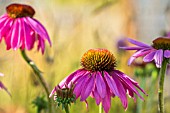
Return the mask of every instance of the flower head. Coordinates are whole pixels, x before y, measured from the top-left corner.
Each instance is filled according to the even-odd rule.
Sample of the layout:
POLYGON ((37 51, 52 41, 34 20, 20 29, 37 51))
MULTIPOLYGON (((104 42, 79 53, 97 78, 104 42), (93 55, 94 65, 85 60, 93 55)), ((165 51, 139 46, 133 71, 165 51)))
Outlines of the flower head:
POLYGON ((154 40, 153 39, 153 44, 151 46, 131 39, 128 39, 129 42, 137 46, 131 47, 121 47, 122 49, 129 50, 137 50, 130 58, 128 62, 129 66, 136 58, 141 57, 143 57, 143 61, 146 62, 150 62, 154 60, 156 65, 156 67, 161 68, 163 59, 166 58, 170 58, 170 38, 162 37, 160 37, 158 38, 154 40))
POLYGON ((75 102, 75 95, 73 93, 74 86, 75 85, 71 84, 70 89, 66 84, 64 88, 62 88, 58 85, 59 86, 55 87, 56 91, 56 96, 55 94, 54 99, 57 103, 57 106, 60 106, 62 103, 62 106, 63 108, 67 106, 67 105, 71 105, 70 104, 75 102))
POLYGON ((35 41, 38 41, 38 50, 42 49, 41 50, 43 54, 44 53, 45 47, 45 40, 47 40, 50 44, 51 46, 51 42, 48 34, 46 30, 42 24, 37 20, 33 18, 33 16, 35 13, 34 9, 30 6, 21 4, 10 4, 10 5, 6 7, 6 9, 7 13, 1 16, 0 19, 0 41, 1 41, 3 37, 5 41, 7 46, 7 50, 11 49, 17 50, 18 48, 30 50, 33 48, 35 41))
MULTIPOLYGON (((116 60, 114 56, 111 52, 106 49, 89 49, 83 56, 81 60, 81 62, 82 68, 72 73, 59 83, 60 88, 65 88, 65 83, 69 88, 73 82, 74 86, 75 85, 73 92, 76 96, 76 98, 80 97, 80 100, 86 102, 86 99, 90 96, 96 100, 96 104, 98 105, 101 103, 106 113, 108 113, 109 110, 111 106, 111 97, 115 97, 115 96, 119 97, 121 101, 124 108, 127 109, 128 105, 127 97, 126 94, 135 99, 135 95, 133 94, 137 94, 143 101, 143 99, 139 93, 136 88, 140 89, 145 95, 145 92, 139 87, 138 83, 133 80, 121 71, 115 69, 116 67, 116 60)), ((55 88, 54 88, 50 95, 50 97, 55 93, 57 89, 55 88)))

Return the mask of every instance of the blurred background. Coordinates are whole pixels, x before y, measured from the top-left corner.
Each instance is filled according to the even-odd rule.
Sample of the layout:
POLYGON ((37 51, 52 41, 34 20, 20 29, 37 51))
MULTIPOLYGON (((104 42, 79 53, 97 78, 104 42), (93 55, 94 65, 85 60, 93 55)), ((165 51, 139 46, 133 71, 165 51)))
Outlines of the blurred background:
MULTIPOLYGON (((36 13, 34 17, 44 25, 48 32, 53 44, 51 48, 47 42, 46 45, 46 49, 44 55, 36 51, 36 47, 32 50, 27 52, 29 56, 37 65, 41 70, 46 80, 49 84, 51 90, 65 77, 80 67, 80 61, 81 57, 88 49, 95 48, 105 48, 114 53, 117 59, 117 68, 133 78, 134 79, 139 82, 140 85, 150 96, 144 96, 145 100, 144 102, 137 99, 135 103, 133 99, 129 98, 129 106, 126 113, 157 113, 157 103, 158 71, 152 64, 146 67, 138 66, 127 66, 127 60, 133 52, 126 52, 118 49, 118 45, 128 45, 123 39, 128 37, 142 41, 151 44, 152 40, 165 34, 170 31, 170 0, 92 0, 0 0, 0 15, 4 14, 6 6, 12 3, 22 3, 30 5, 35 9, 36 13)), ((3 39, 0 45, 0 72, 4 73, 5 76, 0 78, 11 93, 12 97, 8 96, 5 91, 0 91, 0 113, 36 113, 36 108, 31 102, 38 96, 45 94, 39 82, 35 77, 33 72, 20 55, 20 51, 14 51, 12 50, 6 51, 6 47, 3 39)), ((71 113, 94 113, 98 112, 98 107, 95 103, 94 99, 88 97, 89 106, 89 110, 86 109, 85 103, 77 101, 76 104, 72 104, 71 109, 71 113)), ((166 113, 170 112, 170 89, 169 91, 170 78, 167 73, 165 84, 165 102, 166 113)), ((112 98, 112 104, 110 112, 125 113, 120 101, 119 98, 112 98)), ((64 113, 63 109, 58 107, 56 113, 64 113)))

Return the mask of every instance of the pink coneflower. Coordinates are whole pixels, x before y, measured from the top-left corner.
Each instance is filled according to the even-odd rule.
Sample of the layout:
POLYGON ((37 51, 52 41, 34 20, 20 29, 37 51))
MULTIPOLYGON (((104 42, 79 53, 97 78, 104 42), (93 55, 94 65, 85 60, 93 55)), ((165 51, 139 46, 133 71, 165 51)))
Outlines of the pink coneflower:
POLYGON ((33 18, 33 16, 35 13, 34 9, 30 6, 21 4, 12 4, 6 7, 6 9, 7 13, 1 16, 0 19, 0 39, 1 41, 3 37, 5 41, 7 46, 7 50, 11 49, 17 50, 18 48, 30 50, 33 48, 35 41, 38 41, 38 50, 42 49, 41 50, 43 54, 44 53, 45 47, 45 40, 47 40, 50 44, 51 46, 51 42, 50 39, 46 30, 41 23, 37 20, 33 18))
MULTIPOLYGON (((115 69, 116 65, 116 60, 112 53, 105 49, 89 49, 83 56, 81 60, 81 64, 83 68, 79 69, 68 76, 62 81, 58 85, 62 88, 64 88, 67 84, 69 88, 73 82, 74 86, 75 85, 73 93, 76 95, 76 98, 80 97, 80 100, 86 102, 86 98, 90 96, 96 100, 96 104, 99 105, 101 102, 105 112, 108 113, 109 110, 111 106, 111 97, 115 97, 115 96, 119 97, 121 101, 124 108, 127 109, 128 105, 127 97, 126 94, 127 94, 134 99, 135 99, 135 97, 134 93, 137 94, 143 101, 143 99, 139 93, 136 88, 140 90, 145 94, 144 90, 139 87, 138 83, 133 80, 121 71, 115 69)), ((57 90, 56 86, 51 93, 50 98, 57 90)))
POLYGON ((160 68, 161 68, 162 64, 163 58, 170 58, 170 38, 162 37, 160 37, 158 38, 154 40, 153 39, 153 44, 151 46, 131 39, 128 39, 129 42, 137 46, 133 47, 121 47, 122 49, 129 50, 137 50, 130 58, 128 62, 129 66, 136 58, 141 57, 143 57, 143 61, 146 62, 150 62, 154 60, 157 67, 160 68))

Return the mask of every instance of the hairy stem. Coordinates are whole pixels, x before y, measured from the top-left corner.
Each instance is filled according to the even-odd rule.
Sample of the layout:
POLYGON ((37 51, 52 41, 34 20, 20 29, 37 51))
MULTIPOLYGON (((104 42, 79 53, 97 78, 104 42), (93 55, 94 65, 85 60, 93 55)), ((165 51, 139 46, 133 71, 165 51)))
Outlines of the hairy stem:
POLYGON ((49 97, 50 92, 47 86, 47 84, 43 77, 41 72, 33 61, 26 55, 25 50, 21 50, 21 54, 24 59, 33 70, 35 74, 39 80, 46 93, 48 101, 49 113, 53 112, 52 111, 51 100, 49 97))
POLYGON ((158 92, 159 104, 159 111, 160 113, 164 113, 164 98, 163 94, 164 88, 164 81, 166 69, 168 63, 166 59, 164 59, 162 63, 162 66, 160 70, 160 75, 159 88, 158 92))

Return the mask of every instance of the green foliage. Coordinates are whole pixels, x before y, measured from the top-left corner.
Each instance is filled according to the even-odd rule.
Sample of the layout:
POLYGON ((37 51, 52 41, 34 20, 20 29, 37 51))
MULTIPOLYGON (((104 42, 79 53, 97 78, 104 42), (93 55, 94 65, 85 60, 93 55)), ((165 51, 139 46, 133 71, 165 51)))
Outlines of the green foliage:
POLYGON ((45 101, 45 95, 41 95, 43 96, 38 96, 32 101, 32 105, 33 103, 34 107, 37 107, 37 113, 41 113, 42 110, 46 110, 48 107, 47 108, 48 104, 46 99, 45 101))

